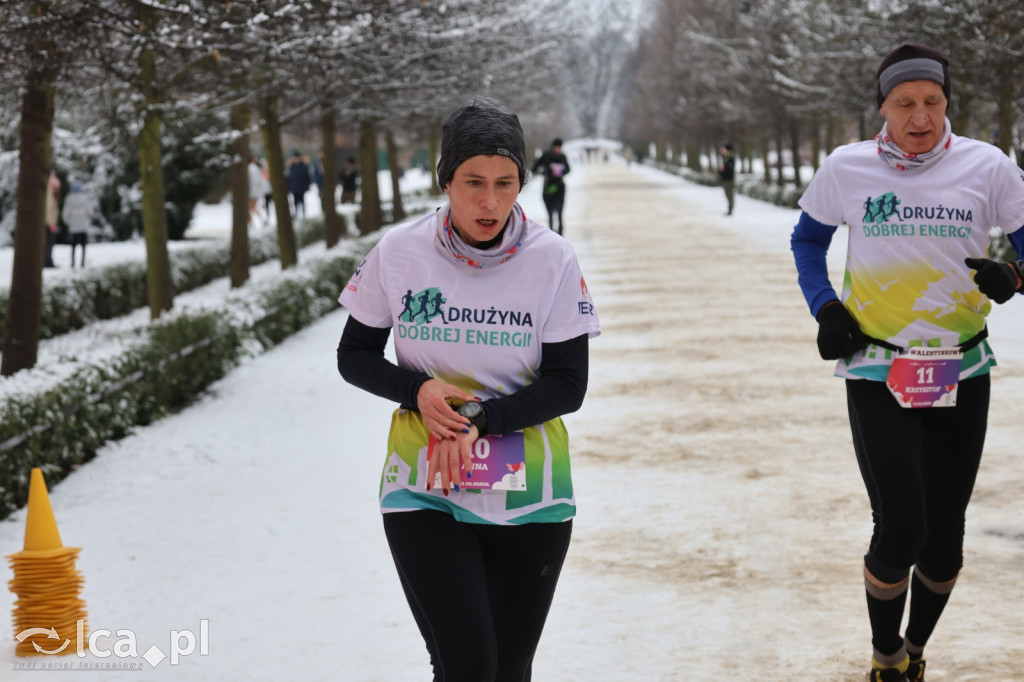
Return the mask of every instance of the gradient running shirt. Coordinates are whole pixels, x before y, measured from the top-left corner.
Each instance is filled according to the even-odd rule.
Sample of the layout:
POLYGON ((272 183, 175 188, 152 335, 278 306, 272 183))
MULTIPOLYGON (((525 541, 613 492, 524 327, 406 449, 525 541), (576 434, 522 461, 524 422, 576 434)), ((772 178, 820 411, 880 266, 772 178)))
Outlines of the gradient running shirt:
MULTIPOLYGON (((889 167, 879 157, 874 140, 838 147, 826 160, 798 203, 812 219, 827 225, 849 225, 847 260, 841 299, 867 335, 900 346, 956 346, 982 331, 992 303, 978 290, 963 259, 987 256, 990 229, 996 225, 1008 234, 1024 225, 1024 174, 995 146, 954 135, 948 152, 933 164, 914 172, 902 172, 889 167)), ((836 376, 885 380, 893 353, 874 345, 838 362, 836 376)), ((964 354, 960 380, 988 372, 995 360, 987 341, 964 354)))
MULTIPOLYGON (((398 364, 458 386, 482 400, 510 394, 530 384, 538 375, 542 343, 561 343, 585 334, 592 338, 600 333, 598 317, 571 244, 542 225, 527 220, 521 244, 512 259, 480 270, 455 262, 435 245, 435 230, 444 210, 390 230, 367 256, 338 299, 360 323, 379 328, 391 328, 398 364)), ((429 432, 419 412, 398 408, 393 415, 380 490, 380 506, 383 513, 425 509, 444 510, 464 522, 502 524, 563 521, 575 516, 575 502, 570 472, 568 434, 560 417, 522 430, 526 468, 526 491, 452 491, 446 498, 438 487, 426 492, 426 454, 429 432)))

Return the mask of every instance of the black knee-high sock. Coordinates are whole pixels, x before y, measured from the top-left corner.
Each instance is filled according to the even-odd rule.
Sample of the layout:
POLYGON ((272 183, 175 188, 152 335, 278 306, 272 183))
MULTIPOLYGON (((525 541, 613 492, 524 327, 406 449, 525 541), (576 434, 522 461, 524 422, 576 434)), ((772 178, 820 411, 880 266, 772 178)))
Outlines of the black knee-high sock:
MULTIPOLYGON (((903 651, 903 640, 900 634, 901 625, 909 584, 909 577, 897 583, 891 584, 883 583, 873 576, 865 567, 865 582, 868 612, 872 633, 872 645, 875 651, 875 657, 889 657, 903 651)), ((890 665, 887 661, 879 660, 879 662, 890 665)))
POLYGON ((906 634, 908 653, 920 656, 940 617, 956 582, 956 578, 946 582, 939 583, 931 580, 915 568, 911 582, 910 612, 906 634))

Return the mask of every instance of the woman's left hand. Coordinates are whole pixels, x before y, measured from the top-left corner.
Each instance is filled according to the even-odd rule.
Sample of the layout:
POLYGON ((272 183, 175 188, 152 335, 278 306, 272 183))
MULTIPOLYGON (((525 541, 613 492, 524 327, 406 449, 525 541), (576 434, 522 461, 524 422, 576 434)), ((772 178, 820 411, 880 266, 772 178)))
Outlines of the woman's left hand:
POLYGON ((452 440, 444 439, 435 441, 428 466, 426 481, 427 491, 431 490, 435 481, 436 474, 440 472, 442 488, 446 496, 452 485, 458 486, 462 483, 461 468, 467 472, 467 476, 471 478, 472 456, 471 447, 479 435, 476 426, 470 426, 467 433, 461 433, 452 440))
POLYGON ((431 379, 422 384, 417 395, 417 407, 430 433, 440 441, 453 439, 467 428, 467 419, 458 414, 448 401, 453 400, 465 402, 476 400, 472 394, 466 392, 454 385, 435 379, 431 379))

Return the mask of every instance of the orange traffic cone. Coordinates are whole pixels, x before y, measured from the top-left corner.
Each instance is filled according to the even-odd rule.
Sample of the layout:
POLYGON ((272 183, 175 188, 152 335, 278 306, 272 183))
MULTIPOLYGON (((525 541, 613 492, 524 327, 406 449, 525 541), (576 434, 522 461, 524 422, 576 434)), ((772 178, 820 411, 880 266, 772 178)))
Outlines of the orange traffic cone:
POLYGON ((44 553, 63 548, 60 536, 50 502, 44 478, 39 468, 34 468, 31 473, 25 536, 23 552, 39 552, 44 553))
POLYGON ((19 596, 14 605, 13 622, 18 656, 41 654, 74 654, 80 646, 85 647, 85 642, 78 642, 78 621, 82 621, 82 632, 84 637, 86 616, 85 603, 79 596, 84 579, 74 566, 80 548, 65 548, 62 543, 41 470, 35 467, 31 473, 25 537, 23 551, 7 556, 15 577, 9 582, 9 590, 19 596))

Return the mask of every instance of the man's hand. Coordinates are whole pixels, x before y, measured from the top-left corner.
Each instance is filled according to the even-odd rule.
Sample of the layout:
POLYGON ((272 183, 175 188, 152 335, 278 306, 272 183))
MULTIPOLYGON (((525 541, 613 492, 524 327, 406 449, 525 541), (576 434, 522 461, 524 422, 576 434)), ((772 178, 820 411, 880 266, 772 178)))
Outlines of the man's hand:
POLYGON ((973 278, 980 291, 992 300, 999 304, 1005 303, 1021 288, 1022 282, 1021 274, 1013 263, 980 258, 966 258, 965 263, 968 267, 976 271, 973 278))
POLYGON ((826 304, 819 310, 816 318, 819 324, 817 343, 821 357, 826 360, 834 360, 847 357, 858 351, 863 350, 867 345, 867 340, 856 321, 845 307, 837 299, 826 304))

